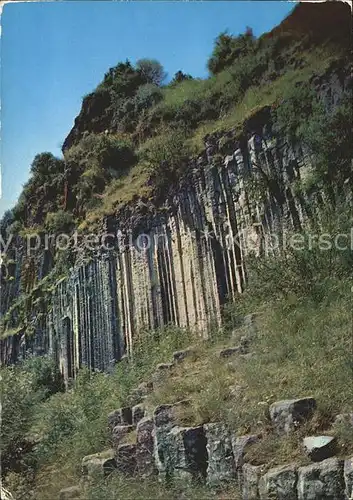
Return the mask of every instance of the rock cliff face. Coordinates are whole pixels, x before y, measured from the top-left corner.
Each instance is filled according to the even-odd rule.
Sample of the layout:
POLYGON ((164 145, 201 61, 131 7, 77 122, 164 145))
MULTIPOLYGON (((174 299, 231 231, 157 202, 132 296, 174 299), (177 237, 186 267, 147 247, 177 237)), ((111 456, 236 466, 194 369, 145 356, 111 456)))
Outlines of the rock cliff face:
MULTIPOLYGON (((132 210, 104 223, 108 235, 105 242, 114 243, 114 249, 96 252, 93 257, 72 269, 68 278, 62 280, 45 293, 46 309, 38 309, 41 301, 31 300, 32 315, 42 314, 42 319, 31 336, 21 331, 2 342, 2 361, 13 361, 28 349, 54 353, 59 359, 66 378, 74 376, 75 369, 84 364, 93 369, 107 369, 125 353, 132 354, 135 337, 144 329, 171 323, 194 329, 202 336, 207 336, 211 328, 220 324, 223 303, 242 291, 246 277, 246 257, 252 250, 257 256, 266 251, 276 251, 270 233, 281 235, 286 228, 299 229, 309 215, 308 200, 294 192, 293 183, 307 174, 310 169, 310 155, 299 145, 293 146, 273 136, 268 123, 268 110, 262 110, 256 121, 256 130, 237 140, 230 137, 210 137, 206 141, 204 154, 190 164, 187 174, 172 194, 168 195, 163 206, 152 210, 146 205, 140 204, 132 210)), ((16 327, 16 315, 13 311, 12 326, 16 327)))
MULTIPOLYGON (((4 283, 2 294, 2 311, 5 315, 5 333, 1 342, 1 363, 11 363, 31 352, 40 354, 49 353, 57 359, 66 380, 75 376, 77 369, 84 365, 92 369, 108 370, 125 354, 132 355, 136 338, 145 330, 171 323, 194 330, 201 337, 207 337, 214 326, 218 327, 222 320, 222 305, 243 290, 246 279, 248 255, 276 254, 284 234, 303 228, 326 199, 318 192, 314 195, 297 188, 310 174, 312 159, 303 144, 292 144, 275 134, 271 125, 271 110, 265 107, 257 111, 244 125, 243 133, 231 131, 206 137, 203 154, 191 160, 183 177, 167 191, 158 205, 136 201, 102 222, 98 245, 93 252, 81 247, 69 275, 55 283, 50 282, 50 271, 53 266, 50 250, 40 250, 28 257, 20 243, 14 242, 14 260, 8 260, 7 271, 12 266, 12 278, 4 283), (33 273, 39 285, 28 292, 26 283, 33 273)), ((326 106, 336 106, 342 91, 347 90, 350 78, 333 74, 324 86, 320 83, 321 97, 326 106)))

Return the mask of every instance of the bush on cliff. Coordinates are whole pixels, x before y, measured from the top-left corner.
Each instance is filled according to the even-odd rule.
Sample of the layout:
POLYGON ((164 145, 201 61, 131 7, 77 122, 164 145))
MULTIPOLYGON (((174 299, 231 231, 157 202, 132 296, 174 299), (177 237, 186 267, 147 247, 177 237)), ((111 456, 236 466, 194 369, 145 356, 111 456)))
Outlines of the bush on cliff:
POLYGON ((107 185, 113 180, 123 175, 138 161, 132 145, 128 138, 123 136, 86 134, 78 144, 74 146, 65 154, 65 158, 67 181, 67 204, 68 208, 81 217, 85 214, 88 205, 102 193, 107 185))
POLYGON ((332 109, 315 95, 313 89, 301 84, 286 88, 281 100, 272 113, 275 131, 295 144, 299 143, 307 147, 310 152, 314 168, 317 172, 320 182, 318 187, 335 189, 335 186, 341 186, 345 180, 351 179, 351 161, 353 156, 352 135, 352 123, 351 92, 348 88, 341 98, 339 105, 332 109))
POLYGON ((53 233, 68 232, 73 228, 74 219, 72 214, 61 209, 57 210, 59 211, 53 212, 47 212, 45 219, 45 228, 49 233, 53 233))
POLYGON ((144 78, 146 79, 147 83, 154 84, 160 86, 165 80, 167 76, 166 72, 165 72, 163 67, 160 62, 154 59, 141 59, 136 62, 136 67, 137 71, 141 73, 144 78))
POLYGON ((31 166, 31 176, 29 180, 25 185, 17 203, 13 210, 14 219, 21 221, 23 225, 28 227, 42 224, 48 211, 56 211, 62 204, 64 199, 65 165, 63 160, 57 158, 50 153, 43 153, 36 155, 31 166))
POLYGON ((140 153, 143 160, 148 163, 153 173, 157 172, 163 176, 167 176, 173 173, 181 173, 189 158, 190 151, 185 144, 186 135, 183 130, 179 130, 175 131, 167 128, 158 138, 150 141, 146 141, 143 148, 141 148, 140 153))
POLYGON ((222 33, 216 38, 213 52, 207 64, 209 70, 211 74, 216 74, 232 64, 239 59, 254 51, 255 45, 255 39, 251 28, 247 26, 245 33, 238 36, 231 36, 226 32, 222 33))
POLYGON ((303 121, 298 130, 298 139, 308 146, 313 158, 313 165, 324 191, 328 194, 331 203, 335 205, 339 202, 342 192, 343 187, 352 189, 353 185, 352 169, 353 147, 352 136, 353 132, 352 119, 351 92, 348 91, 343 97, 339 106, 336 107, 333 112, 330 112, 321 105, 315 107, 313 114, 307 119, 303 121))

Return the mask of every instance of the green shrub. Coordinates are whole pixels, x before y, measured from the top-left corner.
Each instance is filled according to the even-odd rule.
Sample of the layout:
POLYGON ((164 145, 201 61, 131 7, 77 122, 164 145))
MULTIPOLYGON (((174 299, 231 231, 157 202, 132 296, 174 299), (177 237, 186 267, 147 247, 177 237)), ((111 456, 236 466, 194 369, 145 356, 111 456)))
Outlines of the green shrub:
POLYGON ((281 102, 273 111, 273 119, 276 131, 294 144, 301 144, 306 146, 312 157, 313 169, 312 175, 313 181, 305 190, 310 192, 316 185, 318 189, 323 189, 329 197, 331 203, 334 204, 338 201, 345 183, 352 186, 352 177, 351 160, 353 156, 351 108, 351 97, 349 93, 344 94, 339 105, 333 110, 322 102, 318 100, 310 87, 301 84, 287 87, 281 102))
POLYGON ((103 192, 105 188, 112 180, 124 175, 128 172, 130 168, 136 164, 137 160, 137 156, 131 142, 127 137, 122 135, 90 134, 85 134, 79 143, 68 150, 65 154, 65 159, 67 167, 67 174, 69 190, 69 196, 68 205, 78 216, 83 217, 90 206, 99 204, 99 195, 103 192))
POLYGON ((69 232, 73 227, 74 221, 72 213, 65 211, 61 209, 56 212, 51 212, 47 213, 45 221, 45 227, 48 232, 52 233, 69 232))
POLYGON ((138 113, 158 103, 163 97, 162 91, 156 84, 150 83, 139 87, 136 93, 135 98, 136 105, 138 113))
POLYGON ((262 75, 262 72, 258 66, 256 59, 253 57, 248 56, 239 60, 235 66, 230 69, 231 74, 239 93, 239 97, 241 97, 249 87, 256 85, 259 82, 262 75))
POLYGON ((42 388, 37 390, 41 395, 40 404, 36 409, 35 419, 32 419, 32 427, 42 438, 36 453, 36 459, 42 464, 55 463, 63 465, 68 465, 79 474, 81 460, 83 456, 99 451, 107 447, 107 438, 106 417, 110 411, 130 403, 129 397, 132 389, 151 375, 157 364, 170 359, 174 351, 189 345, 191 337, 190 332, 171 326, 152 332, 141 332, 141 338, 136 340, 132 357, 129 361, 125 360, 117 364, 114 372, 109 375, 105 373, 93 372, 83 368, 79 372, 72 389, 64 393, 57 393, 48 398, 48 390, 53 384, 50 366, 46 360, 39 370, 34 359, 21 373, 25 373, 30 370, 32 383, 39 389, 46 380, 49 385, 43 394, 42 388))
POLYGON ((33 356, 26 359, 21 368, 31 378, 32 390, 41 394, 44 400, 53 394, 64 390, 63 380, 60 372, 53 358, 47 355, 45 356, 33 356))
POLYGON ((8 226, 8 234, 19 234, 19 232, 23 229, 23 225, 21 221, 19 220, 15 220, 12 224, 8 226))
POLYGON ((352 187, 352 166, 351 162, 353 157, 352 126, 351 96, 348 92, 343 97, 339 106, 332 111, 328 110, 322 105, 316 105, 313 110, 313 113, 306 118, 300 125, 297 134, 298 140, 307 145, 312 155, 315 173, 317 178, 321 180, 324 188, 328 194, 331 202, 336 203, 340 197, 345 183, 352 187))
POLYGON ((310 296, 312 300, 321 301, 326 295, 328 289, 332 288, 332 277, 338 279, 348 277, 353 263, 353 253, 348 244, 346 250, 341 250, 335 247, 334 239, 337 234, 345 234, 348 242, 349 234, 349 224, 342 221, 342 213, 332 213, 329 221, 322 221, 319 225, 312 227, 311 231, 305 231, 297 234, 301 239, 297 250, 290 245, 284 252, 271 257, 254 258, 248 262, 249 275, 249 293, 260 299, 292 296, 300 299, 310 296))
POLYGON ((114 171, 120 173, 129 168, 136 162, 136 158, 133 146, 130 140, 126 137, 117 135, 93 134, 87 133, 77 145, 73 147, 65 154, 65 158, 69 171, 68 173, 75 175, 76 172, 82 175, 86 171, 92 169, 101 170, 108 175, 114 171))
POLYGON ((59 175, 64 172, 64 162, 56 157, 51 153, 45 152, 36 155, 32 163, 31 168, 31 172, 38 182, 45 178, 59 175))
POLYGON ((173 78, 169 84, 169 86, 173 86, 182 82, 183 81, 187 80, 191 80, 194 78, 189 74, 185 74, 180 70, 176 72, 173 78))
POLYGON ((141 155, 141 158, 149 164, 153 172, 158 172, 163 176, 173 172, 180 171, 187 161, 189 157, 189 150, 186 144, 186 133, 182 130, 171 130, 167 129, 158 136, 146 142, 140 151, 141 155))
POLYGON ((40 405, 51 395, 63 388, 61 379, 53 361, 47 357, 30 357, 22 365, 0 368, 1 410, 0 449, 2 457, 3 470, 18 468, 23 460, 30 437, 33 421, 40 405))
POLYGON ((247 28, 245 34, 242 34, 236 37, 229 35, 226 32, 222 33, 216 38, 213 52, 207 64, 209 70, 211 74, 216 74, 232 64, 241 57, 243 57, 254 50, 255 40, 251 28, 247 28))
POLYGON ((5 238, 7 234, 9 226, 14 223, 14 218, 13 211, 11 210, 6 210, 2 217, 0 221, 0 232, 2 237, 5 238))
POLYGON ((23 372, 17 367, 2 368, 0 371, 1 391, 1 401, 2 413, 1 411, 0 447, 2 458, 2 465, 5 470, 14 465, 21 455, 21 450, 31 423, 31 420, 36 402, 34 397, 32 386, 32 379, 28 374, 23 372))
POLYGON ((286 88, 280 103, 273 111, 273 119, 277 132, 285 137, 289 138, 291 142, 296 142, 297 134, 298 129, 303 123, 309 117, 313 110, 314 104, 314 94, 312 89, 308 86, 304 84, 298 85, 294 84, 286 88))
POLYGON ((98 87, 99 90, 103 88, 109 90, 114 95, 119 95, 123 97, 129 97, 133 96, 139 86, 149 82, 142 73, 142 72, 132 66, 130 62, 127 59, 125 63, 121 62, 114 67, 110 68, 108 72, 105 74, 103 82, 98 87))

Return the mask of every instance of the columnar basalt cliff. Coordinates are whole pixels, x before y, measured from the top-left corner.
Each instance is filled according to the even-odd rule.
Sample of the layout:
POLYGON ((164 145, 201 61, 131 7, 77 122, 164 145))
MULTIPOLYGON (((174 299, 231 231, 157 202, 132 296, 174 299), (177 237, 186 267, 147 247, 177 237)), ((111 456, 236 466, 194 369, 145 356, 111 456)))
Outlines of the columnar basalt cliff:
MULTIPOLYGON (((2 341, 2 362, 13 361, 28 349, 39 353, 52 352, 59 360, 66 378, 73 377, 76 369, 83 365, 95 369, 106 370, 125 353, 133 354, 134 339, 140 331, 170 323, 192 328, 205 338, 212 327, 221 324, 222 304, 242 290, 246 279, 246 255, 252 252, 258 255, 265 251, 276 251, 271 233, 281 236, 286 230, 298 229, 305 223, 314 205, 293 190, 294 181, 307 175, 310 170, 310 155, 299 145, 293 146, 273 136, 266 125, 260 121, 255 133, 236 141, 228 138, 227 155, 221 153, 226 137, 208 137, 205 153, 191 164, 187 175, 160 208, 150 210, 148 205, 141 204, 124 213, 124 218, 111 218, 104 222, 106 233, 115 236, 115 248, 92 257, 73 269, 68 277, 62 279, 53 287, 30 302, 37 323, 32 336, 20 331, 2 341), (266 181, 262 193, 253 189, 255 179, 266 181), (44 300, 47 305, 45 311, 38 308, 44 300), (37 322, 41 313, 42 321, 37 322)), ((18 319, 15 306, 9 326, 14 328, 18 319)), ((267 113, 261 112, 262 121, 267 113)))
MULTIPOLYGON (((282 106, 277 98, 274 103, 253 108, 239 132, 239 125, 233 130, 210 134, 204 138, 204 151, 191 159, 178 180, 165 187, 165 195, 159 194, 158 202, 137 197, 100 223, 99 238, 111 247, 89 252, 84 245, 76 250, 75 262, 65 276, 53 278, 54 257, 50 249, 29 251, 21 238, 13 241, 4 261, 7 273, 3 282, 1 311, 4 317, 4 331, 1 342, 1 363, 12 363, 26 356, 27 352, 40 354, 49 353, 57 359, 66 380, 74 377, 81 366, 107 371, 125 354, 133 357, 135 341, 143 331, 171 323, 192 329, 200 337, 208 337, 213 328, 222 325, 222 305, 243 291, 247 276, 248 255, 278 252, 278 242, 285 233, 303 229, 326 202, 324 193, 316 188, 315 194, 298 189, 298 184, 312 174, 313 159, 305 144, 288 138, 273 129, 271 106, 282 106)), ((309 82, 326 109, 334 109, 352 84, 348 69, 336 65, 325 74, 311 78, 309 82)), ((65 143, 68 148, 84 134, 85 121, 81 116, 65 143)), ((114 131, 106 129, 105 136, 113 135, 114 131)), ((67 183, 64 197, 67 204, 67 183)))

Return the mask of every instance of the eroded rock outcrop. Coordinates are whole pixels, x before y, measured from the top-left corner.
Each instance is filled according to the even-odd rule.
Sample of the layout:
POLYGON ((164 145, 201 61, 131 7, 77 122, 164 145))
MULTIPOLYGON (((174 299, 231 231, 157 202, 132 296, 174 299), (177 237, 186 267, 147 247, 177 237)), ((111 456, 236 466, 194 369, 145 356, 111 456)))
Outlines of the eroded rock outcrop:
POLYGON ((229 431, 225 425, 221 423, 212 423, 204 425, 207 444, 208 464, 207 471, 207 483, 210 485, 216 485, 222 482, 229 481, 235 478, 235 470, 234 459, 231 440, 231 436, 229 431))
POLYGON ((258 500, 259 496, 259 482, 261 475, 263 471, 263 466, 257 466, 250 464, 244 464, 242 468, 241 481, 240 483, 241 485, 242 498, 245 500, 258 500))
POLYGON ((59 500, 69 500, 77 498, 79 498, 81 494, 81 490, 79 486, 73 486, 71 487, 70 487, 60 490, 59 495, 59 500))
MULTIPOLYGON (((171 322, 184 327, 190 327, 201 336, 207 336, 210 327, 221 323, 221 305, 244 288, 246 256, 251 250, 260 256, 265 250, 274 251, 271 231, 278 236, 288 229, 302 227, 309 214, 308 201, 293 191, 292 183, 310 169, 311 159, 304 147, 291 145, 274 136, 265 125, 270 119, 270 110, 265 109, 248 124, 249 135, 236 140, 232 132, 225 136, 221 134, 206 138, 204 154, 191 162, 188 170, 178 186, 172 186, 164 204, 158 208, 144 204, 125 208, 116 218, 112 217, 102 225, 102 233, 111 235, 112 250, 106 251, 98 250, 85 263, 84 250, 68 278, 57 283, 45 297, 48 311, 43 317, 43 323, 37 325, 35 347, 43 352, 51 352, 57 356, 66 379, 74 377, 78 367, 85 365, 92 369, 109 370, 125 353, 132 354, 135 334, 142 328, 153 328, 171 322), (253 190, 254 180, 262 176, 261 172, 272 175, 276 172, 276 183, 265 186, 262 194, 253 190)), ((2 342, 2 361, 10 361, 31 348, 31 341, 21 330, 17 336, 10 336, 2 342)), ((9 328, 16 323, 15 310, 9 328)))
POLYGON ((259 482, 259 494, 261 500, 266 500, 271 498, 275 498, 279 500, 297 500, 297 494, 296 488, 297 484, 297 465, 287 465, 285 466, 277 467, 269 470, 267 473, 262 476, 259 482))
POLYGON ((303 445, 306 452, 312 461, 318 462, 331 457, 335 455, 337 451, 337 439, 333 436, 309 436, 303 439, 303 445))
POLYGON ((353 496, 353 457, 352 457, 345 460, 344 465, 344 470, 345 490, 346 498, 350 500, 353 496))
MULTIPOLYGON (((191 400, 187 399, 171 404, 158 405, 150 415, 146 408, 151 408, 148 401, 144 404, 117 409, 109 414, 108 423, 115 449, 86 457, 82 460, 82 468, 85 479, 97 476, 102 478, 115 471, 128 476, 136 476, 142 479, 154 477, 168 486, 176 486, 180 488, 201 485, 217 489, 226 485, 236 490, 244 500, 341 500, 350 498, 353 486, 352 461, 349 457, 345 460, 335 457, 326 459, 327 454, 336 453, 336 436, 314 436, 304 439, 309 458, 317 463, 302 466, 304 457, 298 456, 296 462, 270 468, 270 463, 258 465, 259 461, 256 451, 248 448, 260 446, 264 437, 262 433, 258 434, 239 435, 224 422, 209 422, 195 426, 182 426, 180 420, 186 410, 190 410, 191 400)), ((274 413, 281 416, 276 422, 280 427, 281 434, 280 439, 287 440, 293 438, 287 432, 283 432, 285 423, 297 422, 304 426, 312 418, 316 407, 315 398, 298 398, 274 403, 271 408, 282 410, 274 413)), ((274 440, 279 429, 273 428, 274 440)), ((184 362, 177 357, 178 364, 184 362)))
POLYGON ((154 423, 152 417, 145 417, 137 423, 137 439, 136 452, 137 472, 143 477, 148 477, 157 474, 157 469, 154 458, 154 423))
MULTIPOLYGON (((117 361, 133 354, 135 340, 139 331, 171 323, 192 329, 200 338, 207 338, 210 331, 222 322, 222 305, 243 290, 249 253, 260 257, 266 253, 275 254, 279 249, 283 235, 303 228, 325 202, 324 194, 307 192, 297 188, 312 172, 313 159, 305 145, 291 142, 273 130, 270 107, 266 106, 255 111, 244 123, 242 133, 237 129, 214 133, 204 138, 204 151, 197 157, 191 158, 183 175, 155 199, 136 199, 102 221, 97 235, 99 244, 93 249, 80 240, 75 249, 75 264, 68 272, 68 276, 47 286, 45 281, 54 265, 53 257, 47 249, 28 256, 20 242, 16 242, 17 253, 13 266, 13 280, 7 283, 2 292, 2 312, 4 316, 5 331, 1 346, 1 362, 11 363, 25 356, 28 352, 40 354, 48 353, 56 357, 65 379, 74 378, 78 369, 84 365, 93 370, 111 370, 117 361), (31 290, 21 275, 22 270, 38 286, 31 290)), ((350 87, 349 76, 345 74, 341 80, 339 96, 350 87)))
POLYGON ((82 460, 82 474, 88 478, 95 477, 100 477, 102 478, 109 475, 116 467, 115 456, 114 450, 106 450, 106 451, 84 457, 82 460))

